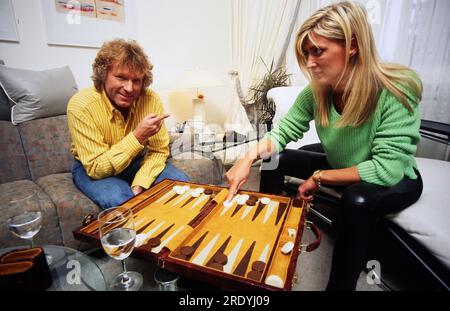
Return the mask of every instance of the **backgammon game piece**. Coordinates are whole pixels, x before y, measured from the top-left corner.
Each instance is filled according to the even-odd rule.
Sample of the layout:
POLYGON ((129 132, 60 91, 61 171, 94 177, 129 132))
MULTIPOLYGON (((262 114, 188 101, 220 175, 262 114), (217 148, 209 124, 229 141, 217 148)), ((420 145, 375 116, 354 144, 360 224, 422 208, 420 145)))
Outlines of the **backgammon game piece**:
MULTIPOLYGON (((164 269, 224 288, 250 290, 291 290, 298 258, 306 211, 303 200, 284 196, 263 194, 249 191, 239 191, 229 202, 225 201, 229 191, 224 187, 183 182, 168 180, 164 180, 123 204, 132 209, 137 232, 136 243, 132 256, 151 261, 164 269)), ((74 238, 99 245, 98 222, 93 221, 74 231, 74 238)))
POLYGON ((288 233, 289 237, 294 238, 295 238, 296 234, 297 230, 296 232, 296 229, 290 228, 288 228, 288 233))
POLYGON ((282 246, 281 251, 284 254, 288 254, 292 251, 294 247, 294 243, 290 241, 286 243, 282 246))

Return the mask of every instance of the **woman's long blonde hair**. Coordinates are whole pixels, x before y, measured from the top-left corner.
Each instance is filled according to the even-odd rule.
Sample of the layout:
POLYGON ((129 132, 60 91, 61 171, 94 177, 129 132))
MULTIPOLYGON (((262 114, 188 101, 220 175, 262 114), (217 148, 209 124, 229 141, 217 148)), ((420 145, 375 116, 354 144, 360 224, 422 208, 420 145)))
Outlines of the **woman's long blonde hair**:
POLYGON ((375 112, 378 98, 381 90, 386 87, 411 113, 412 109, 408 101, 416 102, 420 101, 422 92, 422 84, 414 71, 401 65, 383 63, 379 60, 370 24, 367 19, 367 11, 359 4, 346 1, 328 6, 319 10, 303 23, 297 35, 296 42, 296 55, 300 68, 312 82, 312 87, 317 106, 316 121, 319 125, 327 126, 329 121, 329 90, 322 88, 315 84, 307 69, 307 58, 302 48, 307 38, 314 44, 313 33, 331 40, 341 41, 345 46, 345 67, 341 77, 347 72, 343 96, 344 108, 338 126, 359 126, 371 118, 375 112), (357 53, 350 58, 350 50, 353 39, 357 45, 357 53))

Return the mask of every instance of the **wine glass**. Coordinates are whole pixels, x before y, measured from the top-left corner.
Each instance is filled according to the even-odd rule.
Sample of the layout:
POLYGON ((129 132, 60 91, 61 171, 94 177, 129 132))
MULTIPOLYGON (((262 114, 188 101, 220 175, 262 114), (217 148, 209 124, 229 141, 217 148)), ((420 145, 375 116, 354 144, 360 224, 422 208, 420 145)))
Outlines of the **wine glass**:
POLYGON ((40 231, 42 224, 42 213, 40 208, 39 199, 36 192, 32 190, 32 193, 19 197, 9 198, 5 203, 9 211, 13 211, 15 215, 7 220, 8 229, 16 236, 23 239, 29 240, 31 248, 33 248, 33 237, 40 231))
POLYGON ((130 291, 139 290, 143 283, 143 276, 137 272, 127 271, 126 268, 124 259, 128 257, 134 249, 136 238, 136 233, 134 229, 134 225, 132 212, 130 208, 120 206, 105 210, 99 213, 98 217, 100 237, 102 246, 105 252, 111 257, 118 260, 121 260, 123 272, 114 278, 110 286, 111 290, 121 290, 130 291))

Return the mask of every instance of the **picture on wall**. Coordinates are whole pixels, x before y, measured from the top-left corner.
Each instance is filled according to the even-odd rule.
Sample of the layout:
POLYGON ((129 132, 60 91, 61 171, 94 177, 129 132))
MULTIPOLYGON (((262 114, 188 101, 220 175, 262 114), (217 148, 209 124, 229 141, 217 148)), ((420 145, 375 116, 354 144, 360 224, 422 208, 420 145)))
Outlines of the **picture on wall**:
POLYGON ((94 18, 97 16, 96 11, 95 0, 80 0, 76 1, 66 0, 55 0, 55 6, 58 13, 67 14, 76 11, 82 16, 94 18))
POLYGON ((0 0, 0 40, 2 41, 19 42, 19 36, 17 28, 16 19, 11 1, 12 0, 0 0))
POLYGON ((132 17, 136 15, 136 0, 41 0, 41 5, 46 26, 47 39, 48 45, 59 45, 89 47, 99 48, 106 40, 117 38, 133 39, 136 32, 136 18, 132 17))
POLYGON ((69 14, 75 12, 80 15, 85 17, 102 19, 115 21, 125 23, 124 0, 79 0, 75 1, 71 0, 54 0, 55 2, 56 12, 64 14, 69 14))
POLYGON ((97 6, 97 18, 99 18, 109 20, 113 20, 121 22, 124 22, 124 7, 123 0, 105 0, 99 1, 101 0, 96 0, 97 6))

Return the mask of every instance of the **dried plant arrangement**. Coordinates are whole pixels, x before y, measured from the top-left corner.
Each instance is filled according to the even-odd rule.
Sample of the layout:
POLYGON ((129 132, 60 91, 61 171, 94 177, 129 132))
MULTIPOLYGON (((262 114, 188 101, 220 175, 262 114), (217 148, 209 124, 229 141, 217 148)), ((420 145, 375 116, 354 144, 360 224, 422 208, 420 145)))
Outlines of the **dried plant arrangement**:
POLYGON ((263 78, 257 81, 250 89, 248 102, 255 106, 257 113, 257 124, 266 124, 271 122, 275 114, 276 109, 274 101, 269 101, 267 97, 267 93, 271 88, 285 86, 290 86, 290 76, 292 75, 287 73, 287 69, 283 66, 275 68, 273 59, 269 68, 263 60, 262 61, 267 70, 263 78))

